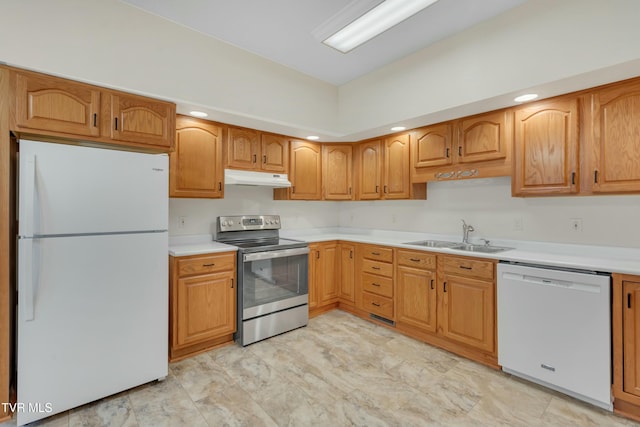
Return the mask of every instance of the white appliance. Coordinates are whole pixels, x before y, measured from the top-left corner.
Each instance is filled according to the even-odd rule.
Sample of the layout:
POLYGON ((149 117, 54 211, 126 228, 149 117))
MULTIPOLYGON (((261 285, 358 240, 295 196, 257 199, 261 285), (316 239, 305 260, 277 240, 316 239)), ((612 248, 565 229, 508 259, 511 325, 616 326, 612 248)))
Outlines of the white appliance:
POLYGON ((22 425, 156 379, 161 379, 167 376, 168 298, 168 160, 167 155, 155 155, 24 140, 19 142, 18 258, 17 389, 17 424, 22 425))
POLYGON ((286 188, 291 187, 291 183, 288 179, 288 175, 286 174, 261 172, 238 170, 230 169, 225 169, 225 185, 264 186, 274 188, 286 188))
POLYGON ((608 410, 612 410, 611 390, 610 275, 573 271, 558 270, 547 267, 505 264, 501 262, 498 266, 497 298, 498 314, 498 362, 505 371, 562 392, 608 410))

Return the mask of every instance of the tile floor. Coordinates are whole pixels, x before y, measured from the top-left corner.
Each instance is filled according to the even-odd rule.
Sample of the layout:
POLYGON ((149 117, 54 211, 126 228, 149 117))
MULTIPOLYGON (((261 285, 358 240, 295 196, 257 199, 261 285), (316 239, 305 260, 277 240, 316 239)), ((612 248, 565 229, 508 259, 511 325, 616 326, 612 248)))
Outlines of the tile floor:
MULTIPOLYGON (((63 426, 332 426, 640 426, 631 421, 424 344, 341 311, 333 311, 311 320, 307 327, 242 348, 236 345, 228 346, 170 365, 170 374, 164 382, 148 384, 58 415, 33 425, 53 427, 63 426)), ((15 425, 15 421, 0 425, 4 427, 15 425)))

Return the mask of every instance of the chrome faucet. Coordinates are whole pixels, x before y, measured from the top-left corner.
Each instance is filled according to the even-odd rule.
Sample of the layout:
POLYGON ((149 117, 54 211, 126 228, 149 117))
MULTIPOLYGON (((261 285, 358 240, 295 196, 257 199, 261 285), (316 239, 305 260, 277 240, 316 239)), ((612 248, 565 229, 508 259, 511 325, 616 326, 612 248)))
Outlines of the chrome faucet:
POLYGON ((468 225, 464 220, 462 220, 463 226, 463 243, 469 243, 468 241, 469 237, 469 233, 474 231, 474 229, 472 225, 468 225))

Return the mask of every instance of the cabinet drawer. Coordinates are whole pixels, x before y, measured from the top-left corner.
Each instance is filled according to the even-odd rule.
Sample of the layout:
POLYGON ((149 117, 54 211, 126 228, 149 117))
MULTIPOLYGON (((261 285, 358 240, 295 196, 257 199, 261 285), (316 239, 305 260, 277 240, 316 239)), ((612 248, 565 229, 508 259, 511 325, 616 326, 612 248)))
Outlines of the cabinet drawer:
POLYGON ((393 320, 394 311, 393 306, 393 301, 392 299, 368 293, 369 292, 363 292, 363 309, 368 312, 381 316, 388 319, 393 320))
POLYGON ((362 271, 384 276, 392 277, 393 269, 393 265, 388 263, 375 261, 364 259, 362 265, 362 271))
POLYGON ((235 270, 236 268, 235 253, 223 253, 225 254, 207 255, 180 258, 178 261, 178 273, 179 277, 226 270, 235 270))
POLYGON ((382 277, 366 273, 362 273, 362 290, 390 298, 393 297, 393 280, 390 278, 382 277))
POLYGON ((454 274, 477 278, 488 279, 494 279, 494 263, 491 261, 487 261, 458 257, 452 257, 446 256, 441 258, 442 262, 442 268, 444 272, 454 274))
POLYGON ((393 262, 393 249, 389 248, 369 245, 362 245, 361 249, 363 258, 387 262, 393 262))
POLYGON ((397 250, 397 259, 398 265, 402 265, 416 268, 429 269, 436 269, 436 255, 415 251, 397 250))

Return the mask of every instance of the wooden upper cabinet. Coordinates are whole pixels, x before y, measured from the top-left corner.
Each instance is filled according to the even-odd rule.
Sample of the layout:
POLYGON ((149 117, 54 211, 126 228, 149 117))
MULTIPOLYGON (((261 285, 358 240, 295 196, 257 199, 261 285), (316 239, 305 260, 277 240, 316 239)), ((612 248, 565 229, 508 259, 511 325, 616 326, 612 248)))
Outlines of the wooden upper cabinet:
POLYGON ((15 88, 15 130, 35 130, 48 131, 72 135, 98 137, 100 133, 100 109, 101 93, 99 88, 67 80, 34 73, 22 72, 13 72, 15 88))
POLYGON ((353 164, 352 146, 344 144, 323 144, 322 149, 322 163, 323 171, 322 175, 323 189, 323 198, 326 200, 353 200, 352 182, 353 180, 352 173, 352 162, 353 164))
POLYGON ((15 131, 109 143, 113 145, 130 146, 156 151, 169 152, 174 148, 176 104, 112 90, 38 73, 15 69, 11 69, 11 79, 14 93, 11 127, 15 131))
POLYGON ((417 129, 413 131, 414 143, 414 167, 418 168, 451 165, 453 160, 452 145, 452 127, 451 123, 443 123, 435 125, 417 129))
POLYGON ((290 164, 291 168, 289 176, 292 186, 290 189, 289 197, 293 200, 320 200, 322 197, 322 153, 321 144, 303 141, 296 140, 291 141, 290 160, 290 164))
POLYGON ((515 160, 514 175, 512 182, 512 195, 519 196, 559 195, 574 193, 579 190, 578 179, 579 137, 578 98, 562 98, 539 102, 517 109, 515 115, 515 130, 514 153, 515 160))
POLYGON ((229 127, 227 134, 226 157, 226 167, 254 171, 260 171, 280 173, 287 173, 289 160, 289 144, 286 137, 279 135, 265 133, 261 133, 255 130, 245 128, 229 127))
POLYGON ((588 180, 592 191, 596 193, 612 193, 635 192, 640 191, 640 81, 635 80, 631 82, 624 82, 594 92, 592 98, 592 108, 588 122, 592 128, 591 134, 587 136, 592 146, 588 171, 591 175, 588 180))
POLYGON ((410 139, 409 134, 402 134, 386 139, 384 145, 383 196, 384 199, 408 199, 410 196, 410 159, 409 152, 410 148, 409 143, 410 139))
POLYGON ((253 170, 259 168, 258 158, 259 138, 258 132, 254 130, 241 128, 229 127, 227 135, 227 159, 226 166, 233 168, 237 168, 247 170, 253 170))
POLYGON ((169 193, 170 197, 209 198, 220 198, 224 195, 222 153, 222 129, 211 122, 178 115, 176 123, 176 138, 175 151, 170 153, 170 184, 169 193))
POLYGON ((362 143, 357 145, 357 200, 373 200, 381 198, 381 187, 382 181, 381 177, 382 167, 382 140, 375 140, 362 143))
POLYGON ((508 152, 507 145, 510 141, 507 136, 507 132, 506 127, 509 113, 505 111, 495 112, 461 120, 458 125, 458 133, 457 162, 461 163, 480 162, 505 158, 508 152))
POLYGON ((289 144, 287 138, 281 135, 267 134, 261 134, 261 169, 265 171, 281 173, 287 173, 289 161, 289 144))
POLYGON ((105 95, 108 101, 107 105, 103 103, 105 110, 110 112, 110 114, 105 113, 103 123, 104 134, 117 141, 122 141, 168 148, 173 148, 175 137, 175 105, 167 102, 152 100, 144 97, 117 92, 110 92, 105 95))

